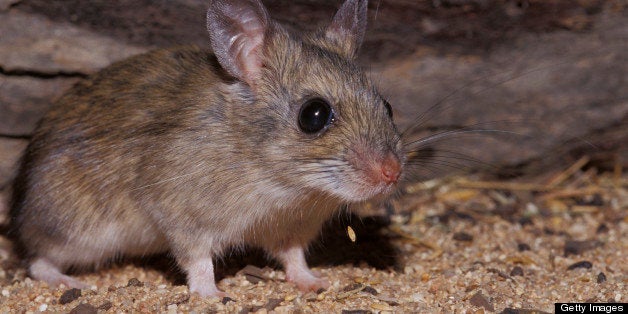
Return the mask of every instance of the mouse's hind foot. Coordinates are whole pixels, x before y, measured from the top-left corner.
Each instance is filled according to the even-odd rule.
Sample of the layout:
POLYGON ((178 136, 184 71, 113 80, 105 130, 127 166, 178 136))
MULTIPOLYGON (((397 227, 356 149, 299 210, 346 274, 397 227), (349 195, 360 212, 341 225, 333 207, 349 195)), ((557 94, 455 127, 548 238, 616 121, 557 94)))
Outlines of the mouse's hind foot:
POLYGON ((46 258, 36 258, 31 262, 29 269, 30 276, 37 280, 48 282, 47 283, 52 286, 58 286, 62 284, 70 288, 84 289, 89 287, 88 285, 70 276, 63 274, 58 266, 55 265, 46 258))

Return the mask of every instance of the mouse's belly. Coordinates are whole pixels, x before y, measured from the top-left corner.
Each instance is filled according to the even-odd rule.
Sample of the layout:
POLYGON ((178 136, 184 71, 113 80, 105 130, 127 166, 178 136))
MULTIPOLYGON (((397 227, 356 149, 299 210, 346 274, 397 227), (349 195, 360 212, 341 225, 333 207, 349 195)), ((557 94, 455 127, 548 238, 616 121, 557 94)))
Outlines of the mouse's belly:
POLYGON ((52 243, 41 252, 36 252, 35 255, 44 256, 61 265, 72 265, 79 266, 100 265, 110 260, 125 256, 142 256, 164 252, 168 250, 168 245, 162 233, 149 222, 145 218, 143 222, 128 220, 121 222, 117 221, 92 224, 87 232, 73 233, 62 243, 52 243))
POLYGON ((319 235, 323 225, 338 209, 338 204, 334 202, 318 202, 315 197, 292 207, 286 208, 272 209, 268 211, 269 215, 257 217, 254 221, 254 225, 248 228, 244 238, 245 243, 259 246, 271 251, 295 245, 304 246, 308 244, 319 235))

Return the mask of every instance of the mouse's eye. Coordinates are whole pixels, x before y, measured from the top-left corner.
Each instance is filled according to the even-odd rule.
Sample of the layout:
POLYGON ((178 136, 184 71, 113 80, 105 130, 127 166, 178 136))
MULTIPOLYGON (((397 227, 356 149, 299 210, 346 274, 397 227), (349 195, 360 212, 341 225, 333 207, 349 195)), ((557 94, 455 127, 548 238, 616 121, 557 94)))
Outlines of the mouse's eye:
POLYGON ((312 134, 322 130, 332 123, 333 119, 333 112, 331 107, 328 102, 320 98, 315 98, 309 100, 303 104, 300 110, 298 120, 299 126, 303 132, 312 134))
POLYGON ((388 101, 387 100, 383 100, 385 108, 386 108, 388 116, 391 118, 393 118, 393 113, 392 108, 388 101))

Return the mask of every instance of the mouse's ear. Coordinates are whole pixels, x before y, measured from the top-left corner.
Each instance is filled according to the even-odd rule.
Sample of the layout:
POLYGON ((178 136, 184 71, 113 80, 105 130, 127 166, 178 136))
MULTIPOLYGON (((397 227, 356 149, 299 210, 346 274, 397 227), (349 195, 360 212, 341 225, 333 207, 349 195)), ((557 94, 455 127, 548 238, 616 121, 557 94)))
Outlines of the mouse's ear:
POLYGON ((263 46, 270 21, 268 13, 259 0, 217 0, 211 2, 210 7, 207 12, 207 28, 210 35, 211 46, 219 62, 231 75, 252 85, 259 76, 262 66, 262 60, 263 46))
POLYGON ((348 58, 353 59, 356 55, 358 50, 362 43, 366 29, 367 19, 367 0, 346 0, 342 6, 335 15, 332 22, 327 28, 325 34, 327 38, 332 40, 341 46, 342 50, 348 58))

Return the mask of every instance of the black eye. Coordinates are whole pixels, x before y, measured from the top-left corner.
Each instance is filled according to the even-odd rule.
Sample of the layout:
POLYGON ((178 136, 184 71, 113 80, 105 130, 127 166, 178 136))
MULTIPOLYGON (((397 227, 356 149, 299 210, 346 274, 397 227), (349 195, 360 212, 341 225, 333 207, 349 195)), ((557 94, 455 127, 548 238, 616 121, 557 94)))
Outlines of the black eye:
POLYGON ((330 104, 323 99, 317 98, 309 100, 302 105, 299 114, 299 126, 304 133, 315 133, 321 131, 331 123, 333 119, 333 113, 330 104))
POLYGON ((384 100, 382 101, 384 101, 384 105, 387 111, 388 116, 391 118, 393 118, 393 113, 392 108, 388 101, 384 100))

